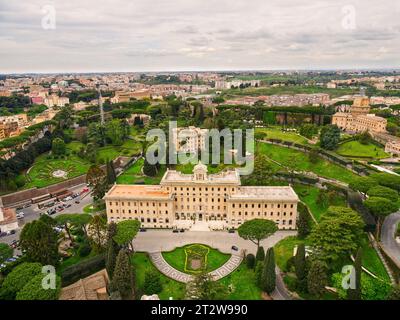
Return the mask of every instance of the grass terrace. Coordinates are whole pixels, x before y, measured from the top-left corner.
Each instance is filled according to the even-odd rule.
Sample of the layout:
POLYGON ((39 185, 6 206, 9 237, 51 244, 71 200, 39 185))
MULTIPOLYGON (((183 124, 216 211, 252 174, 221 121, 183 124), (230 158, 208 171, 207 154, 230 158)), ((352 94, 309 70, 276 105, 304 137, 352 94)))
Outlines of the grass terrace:
POLYGON ((256 127, 255 132, 261 132, 266 134, 266 139, 278 139, 303 145, 308 145, 308 142, 306 138, 302 136, 295 132, 287 131, 288 132, 282 131, 282 130, 280 126, 272 126, 274 127, 262 128, 257 128, 256 127))
POLYGON ((322 177, 335 179, 349 184, 357 175, 348 170, 325 159, 319 158, 316 163, 310 162, 308 155, 306 153, 288 148, 264 143, 258 143, 258 152, 262 153, 262 154, 286 167, 289 167, 299 172, 304 171, 312 172, 322 177))
POLYGON ((231 255, 222 253, 219 250, 211 248, 208 246, 200 244, 192 244, 183 247, 177 248, 172 251, 168 252, 163 252, 162 254, 167 263, 168 263, 173 267, 178 270, 190 274, 197 274, 203 272, 210 272, 217 269, 228 261, 231 255))
POLYGON ((360 143, 359 141, 350 141, 340 144, 336 151, 339 155, 351 158, 361 158, 380 159, 389 157, 389 154, 385 153, 383 148, 372 143, 369 143, 365 145, 360 143))

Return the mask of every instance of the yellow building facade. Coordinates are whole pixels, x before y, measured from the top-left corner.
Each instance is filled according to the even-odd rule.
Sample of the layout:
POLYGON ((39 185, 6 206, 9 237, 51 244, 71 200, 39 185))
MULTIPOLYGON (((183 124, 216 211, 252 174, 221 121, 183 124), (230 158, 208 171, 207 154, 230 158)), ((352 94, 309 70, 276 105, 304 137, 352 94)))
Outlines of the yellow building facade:
POLYGON ((290 186, 277 187, 263 186, 241 186, 239 173, 235 170, 226 171, 216 174, 207 174, 207 166, 200 163, 194 167, 193 174, 185 174, 172 170, 167 170, 159 185, 155 186, 135 185, 114 185, 105 196, 108 221, 117 222, 128 219, 136 219, 140 221, 142 226, 148 228, 172 228, 184 225, 189 226, 200 221, 211 226, 218 224, 224 228, 236 228, 245 221, 257 218, 262 219, 268 219, 276 222, 279 229, 296 229, 298 196, 290 186))

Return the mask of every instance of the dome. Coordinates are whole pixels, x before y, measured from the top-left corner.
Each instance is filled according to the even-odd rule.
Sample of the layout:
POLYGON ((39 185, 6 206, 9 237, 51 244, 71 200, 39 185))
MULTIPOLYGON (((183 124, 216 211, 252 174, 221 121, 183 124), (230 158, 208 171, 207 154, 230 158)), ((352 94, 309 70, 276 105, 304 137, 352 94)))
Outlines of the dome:
POLYGON ((197 171, 207 172, 207 167, 208 166, 204 165, 200 160, 198 164, 194 166, 193 172, 199 172, 197 171))

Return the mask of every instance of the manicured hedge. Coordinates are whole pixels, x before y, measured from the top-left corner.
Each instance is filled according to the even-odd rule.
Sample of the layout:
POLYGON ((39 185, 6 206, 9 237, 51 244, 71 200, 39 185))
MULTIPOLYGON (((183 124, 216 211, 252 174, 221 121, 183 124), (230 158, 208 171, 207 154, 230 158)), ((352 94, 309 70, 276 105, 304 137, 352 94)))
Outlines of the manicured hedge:
POLYGON ((62 273, 62 287, 67 286, 79 280, 88 276, 105 268, 105 257, 101 254, 89 259, 83 261, 79 263, 66 268, 62 273))

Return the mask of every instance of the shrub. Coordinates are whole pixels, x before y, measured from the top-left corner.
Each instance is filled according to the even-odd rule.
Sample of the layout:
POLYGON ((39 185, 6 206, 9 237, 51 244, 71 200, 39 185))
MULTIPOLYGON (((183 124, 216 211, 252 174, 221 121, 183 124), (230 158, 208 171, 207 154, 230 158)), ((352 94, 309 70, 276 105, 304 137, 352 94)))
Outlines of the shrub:
POLYGON ((41 263, 23 263, 18 265, 15 269, 8 274, 4 281, 2 286, 0 295, 0 299, 14 299, 17 293, 35 276, 41 273, 42 267, 41 263))
POLYGON ((56 276, 56 289, 44 289, 42 285, 43 278, 47 275, 45 274, 38 274, 31 279, 23 288, 22 290, 17 293, 16 300, 57 300, 61 289, 61 280, 59 276, 56 276))
POLYGON ((382 186, 375 186, 377 187, 372 187, 372 188, 368 190, 367 195, 370 197, 379 197, 386 198, 394 202, 397 202, 399 198, 398 192, 390 188, 382 186))
POLYGON ((83 242, 79 247, 78 251, 77 252, 80 257, 85 257, 89 255, 91 251, 91 247, 87 242, 83 242))
POLYGON ((105 268, 105 259, 104 255, 98 255, 94 257, 86 260, 79 263, 66 268, 63 272, 62 277, 62 285, 67 286, 77 281, 82 278, 84 278, 104 268, 105 268))
POLYGON ((162 290, 162 286, 159 273, 156 271, 149 271, 145 273, 144 292, 146 295, 150 295, 160 293, 162 290))
POLYGON ((254 255, 252 254, 248 254, 246 257, 246 264, 249 269, 254 269, 255 265, 255 260, 256 260, 254 255))

